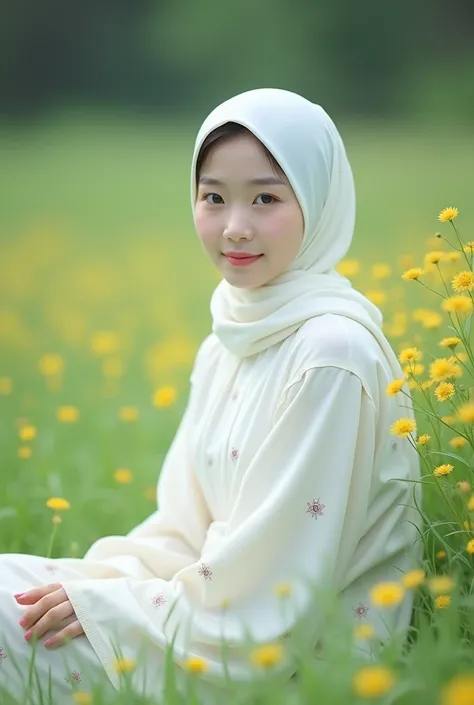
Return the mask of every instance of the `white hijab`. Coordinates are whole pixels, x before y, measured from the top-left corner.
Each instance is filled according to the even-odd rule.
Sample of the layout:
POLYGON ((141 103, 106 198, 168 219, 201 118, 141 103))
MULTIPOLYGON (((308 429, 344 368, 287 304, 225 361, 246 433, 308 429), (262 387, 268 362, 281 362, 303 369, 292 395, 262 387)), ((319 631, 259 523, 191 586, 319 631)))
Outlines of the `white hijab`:
POLYGON ((381 330, 382 316, 378 308, 353 288, 348 280, 333 269, 346 254, 352 241, 355 222, 355 191, 352 173, 342 140, 332 120, 322 108, 297 94, 282 89, 255 89, 240 94, 224 102, 212 111, 201 126, 196 139, 191 170, 191 197, 193 210, 196 199, 196 162, 203 141, 210 132, 227 122, 239 123, 251 131, 269 150, 283 169, 296 195, 304 216, 305 230, 300 252, 288 270, 265 286, 250 290, 234 287, 224 279, 219 283, 211 298, 211 312, 213 320, 213 331, 227 349, 239 358, 254 355, 281 341, 298 329, 309 318, 328 313, 343 315, 358 321, 369 329, 377 339, 392 365, 395 377, 401 375, 400 365, 381 330))

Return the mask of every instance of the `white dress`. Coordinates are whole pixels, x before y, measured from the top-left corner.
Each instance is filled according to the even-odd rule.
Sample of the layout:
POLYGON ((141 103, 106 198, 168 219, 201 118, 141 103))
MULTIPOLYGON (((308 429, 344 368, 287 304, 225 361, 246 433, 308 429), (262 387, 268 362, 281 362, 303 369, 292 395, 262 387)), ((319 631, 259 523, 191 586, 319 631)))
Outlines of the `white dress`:
MULTIPOLYGON (((348 619, 369 621, 383 640, 389 632, 405 631, 410 622, 412 605, 410 593, 399 606, 381 614, 369 603, 368 591, 375 582, 396 580, 419 561, 418 514, 412 509, 414 481, 419 478, 418 457, 408 441, 390 436, 389 427, 397 418, 407 415, 402 394, 391 398, 385 393, 392 374, 376 340, 361 324, 342 316, 327 314, 309 320, 288 338, 256 355, 240 359, 229 353, 212 333, 198 351, 192 375, 189 403, 163 465, 158 486, 158 510, 126 536, 108 536, 93 544, 83 559, 47 559, 25 555, 0 555, 0 645, 0 684, 19 687, 11 665, 15 658, 24 673, 31 650, 18 623, 24 609, 15 604, 12 594, 49 582, 62 582, 86 634, 53 652, 38 644, 37 654, 40 679, 51 673, 52 690, 60 695, 77 684, 87 690, 91 680, 105 671, 113 687, 120 688, 120 678, 112 664, 117 655, 137 660, 133 686, 155 696, 162 690, 166 646, 174 639, 174 660, 178 665, 189 655, 204 657, 209 667, 202 680, 217 688, 223 675, 222 638, 226 643, 228 673, 236 680, 251 680, 255 672, 248 659, 248 635, 256 645, 291 638, 294 631, 313 649, 325 641, 324 611, 314 588, 336 587, 348 619), (275 587, 286 582, 292 591, 284 611, 275 587)), ((285 677, 293 673, 291 661, 280 666, 285 677)))

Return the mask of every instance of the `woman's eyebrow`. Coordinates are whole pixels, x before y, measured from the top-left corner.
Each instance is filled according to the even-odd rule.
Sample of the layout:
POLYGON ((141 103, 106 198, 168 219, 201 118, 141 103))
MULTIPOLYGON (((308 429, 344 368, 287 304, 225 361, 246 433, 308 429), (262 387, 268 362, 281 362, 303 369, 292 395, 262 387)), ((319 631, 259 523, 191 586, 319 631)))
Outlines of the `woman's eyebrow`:
MULTIPOLYGON (((246 182, 249 185, 286 185, 282 180, 277 177, 273 176, 265 176, 261 177, 257 177, 246 182)), ((202 177, 198 180, 200 184, 222 186, 226 184, 216 179, 209 177, 202 177)))

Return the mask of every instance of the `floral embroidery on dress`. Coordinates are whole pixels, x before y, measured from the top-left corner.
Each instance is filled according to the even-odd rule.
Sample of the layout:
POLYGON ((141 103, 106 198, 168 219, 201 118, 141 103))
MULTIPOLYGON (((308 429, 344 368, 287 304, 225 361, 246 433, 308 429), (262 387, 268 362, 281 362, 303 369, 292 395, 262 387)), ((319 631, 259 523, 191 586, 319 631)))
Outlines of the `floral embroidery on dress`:
POLYGON ((167 602, 166 596, 162 593, 157 593, 152 599, 151 601, 153 606, 157 608, 161 607, 161 606, 167 602))
POLYGON ((75 685, 81 683, 82 679, 82 674, 74 669, 69 675, 64 678, 65 681, 72 685, 75 685))
POLYGON ((360 604, 356 606, 353 610, 354 617, 359 620, 364 618, 366 617, 369 610, 369 608, 365 605, 361 603, 360 604))
POLYGON ((316 519, 323 514, 323 510, 326 506, 320 502, 319 498, 317 499, 313 499, 312 502, 307 502, 308 507, 306 512, 316 519))
POLYGON ((211 580, 212 572, 209 567, 205 564, 202 564, 199 570, 199 574, 204 577, 205 580, 211 580))
POLYGON ((234 462, 235 461, 238 459, 239 453, 238 449, 234 448, 233 448, 231 452, 231 458, 234 462))
POLYGON ((7 658, 8 658, 7 654, 5 654, 3 647, 0 647, 0 665, 1 665, 3 661, 7 658))

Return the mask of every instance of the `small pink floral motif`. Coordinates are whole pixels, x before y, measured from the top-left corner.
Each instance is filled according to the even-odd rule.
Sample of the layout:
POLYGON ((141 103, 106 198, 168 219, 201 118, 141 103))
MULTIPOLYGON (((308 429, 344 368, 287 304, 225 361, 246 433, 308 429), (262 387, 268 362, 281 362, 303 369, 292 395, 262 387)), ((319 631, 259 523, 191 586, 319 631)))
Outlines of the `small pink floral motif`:
POLYGON ((201 576, 203 576, 205 580, 211 580, 212 572, 209 567, 205 564, 202 564, 198 572, 201 576))
POLYGON ((82 675, 80 672, 73 670, 71 674, 65 677, 64 680, 69 683, 74 685, 77 684, 81 683, 82 679, 82 675))
POLYGON ((319 498, 317 500, 313 498, 312 502, 307 502, 308 507, 306 513, 309 513, 312 517, 316 519, 323 514, 323 510, 325 507, 325 505, 321 504, 319 498))
POLYGON ((233 461, 235 461, 237 460, 239 456, 239 452, 238 449, 234 448, 233 448, 231 452, 231 457, 233 461))
POLYGON ((152 605, 157 608, 161 607, 161 606, 167 602, 166 596, 162 593, 157 593, 152 599, 152 605))
POLYGON ((354 617, 359 620, 360 620, 366 617, 369 610, 369 608, 365 605, 361 603, 360 604, 356 606, 353 610, 354 617))
POLYGON ((0 647, 0 665, 7 657, 7 656, 4 651, 3 647, 0 647))
POLYGON ((52 574, 56 573, 59 569, 58 568, 55 564, 51 563, 45 565, 46 570, 52 574))

